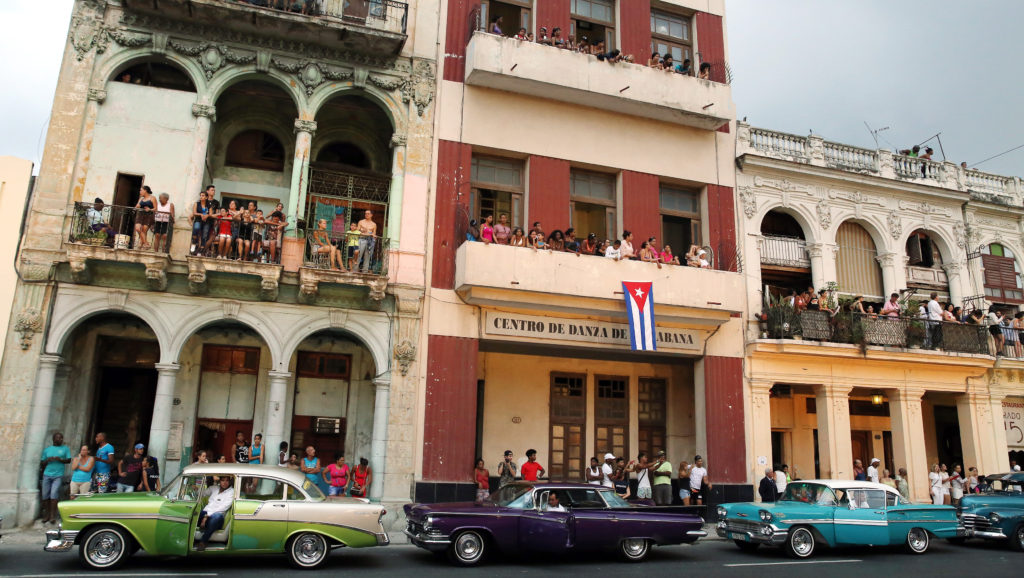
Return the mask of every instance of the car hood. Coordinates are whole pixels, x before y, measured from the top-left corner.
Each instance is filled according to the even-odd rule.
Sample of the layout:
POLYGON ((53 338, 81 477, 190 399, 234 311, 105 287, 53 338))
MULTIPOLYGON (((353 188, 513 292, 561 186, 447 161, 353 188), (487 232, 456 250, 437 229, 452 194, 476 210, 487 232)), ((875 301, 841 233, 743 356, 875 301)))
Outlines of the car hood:
POLYGON ((109 493, 81 495, 74 500, 76 502, 102 502, 106 501, 129 502, 154 501, 152 500, 165 501, 157 492, 131 492, 129 493, 109 493))
POLYGON ((725 504, 721 505, 727 509, 727 518, 740 518, 755 521, 760 521, 759 511, 764 510, 772 513, 774 521, 784 522, 788 518, 796 519, 812 513, 819 514, 826 511, 830 513, 834 509, 830 506, 822 506, 815 504, 793 501, 785 501, 773 503, 751 502, 725 504))
POLYGON ((1004 508, 1008 507, 1018 509, 1024 507, 1024 496, 1020 495, 997 494, 965 495, 961 500, 960 509, 965 512, 978 509, 991 508, 1004 508))
POLYGON ((418 520, 432 514, 437 515, 465 513, 466 512, 479 512, 482 510, 495 510, 497 506, 489 502, 480 503, 470 502, 449 502, 447 503, 417 504, 407 504, 404 508, 407 517, 418 520))

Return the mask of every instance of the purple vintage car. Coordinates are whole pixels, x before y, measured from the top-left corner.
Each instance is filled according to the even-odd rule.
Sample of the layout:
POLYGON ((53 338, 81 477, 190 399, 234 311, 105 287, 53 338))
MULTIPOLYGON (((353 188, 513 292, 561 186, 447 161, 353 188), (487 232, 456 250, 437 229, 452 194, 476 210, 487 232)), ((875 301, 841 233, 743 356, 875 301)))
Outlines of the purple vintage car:
POLYGON ((517 482, 502 487, 483 503, 410 504, 405 506, 407 521, 406 534, 415 545, 439 554, 446 553, 452 563, 463 566, 476 565, 492 549, 507 553, 528 552, 617 551, 625 561, 639 562, 645 558, 653 545, 671 545, 695 542, 706 535, 701 516, 683 508, 659 508, 629 504, 611 489, 595 485, 517 482), (552 493, 558 498, 555 506, 552 493))

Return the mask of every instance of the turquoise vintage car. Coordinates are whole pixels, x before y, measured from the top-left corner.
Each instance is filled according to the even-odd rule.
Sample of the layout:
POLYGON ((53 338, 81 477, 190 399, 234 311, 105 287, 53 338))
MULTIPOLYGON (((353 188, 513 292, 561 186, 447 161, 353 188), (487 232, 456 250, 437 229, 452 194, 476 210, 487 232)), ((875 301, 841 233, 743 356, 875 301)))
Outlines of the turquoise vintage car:
POLYGON ((285 553, 292 566, 302 569, 316 568, 325 562, 332 548, 343 546, 365 547, 389 544, 389 538, 381 523, 386 510, 364 500, 349 498, 327 500, 318 488, 300 472, 276 466, 214 463, 190 465, 159 493, 91 494, 59 503, 60 528, 47 532, 46 552, 65 552, 79 544, 79 559, 86 568, 108 570, 119 567, 139 548, 153 555, 204 556, 285 553), (226 515, 223 527, 212 535, 208 548, 197 549, 199 515, 208 500, 205 489, 226 475, 233 480, 234 500, 226 515))
POLYGON ((1024 494, 1021 489, 1024 485, 1024 473, 1020 472, 993 475, 986 477, 990 490, 982 494, 970 494, 963 497, 958 507, 961 520, 967 531, 967 537, 1004 541, 1014 550, 1024 551, 1024 494))
POLYGON ((895 489, 885 485, 861 481, 810 480, 790 483, 780 501, 775 503, 735 503, 718 506, 718 536, 733 540, 740 549, 751 551, 762 545, 783 547, 790 556, 797 558, 809 558, 819 546, 860 545, 882 546, 904 544, 909 552, 920 554, 928 549, 931 538, 952 539, 965 536, 965 530, 958 521, 955 509, 949 506, 915 505, 903 499, 895 489))

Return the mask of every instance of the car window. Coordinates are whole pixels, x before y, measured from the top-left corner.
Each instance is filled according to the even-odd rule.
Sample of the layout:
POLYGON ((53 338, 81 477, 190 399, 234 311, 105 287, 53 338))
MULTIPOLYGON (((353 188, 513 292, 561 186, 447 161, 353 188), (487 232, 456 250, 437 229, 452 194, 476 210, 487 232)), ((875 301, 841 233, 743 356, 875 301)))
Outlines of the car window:
POLYGON ((205 476, 199 475, 191 475, 182 477, 179 498, 182 501, 197 501, 202 496, 207 484, 207 480, 205 476))
POLYGON ((886 506, 891 507, 899 505, 905 505, 910 504, 900 494, 893 492, 886 492, 886 506))
POLYGON ((287 501, 305 501, 306 497, 300 490, 291 484, 287 484, 287 501))
POLYGON ((179 500, 181 489, 182 476, 179 474, 170 482, 164 485, 161 491, 159 492, 162 497, 172 500, 179 500))
POLYGON ((570 505, 575 509, 583 509, 606 508, 605 503, 600 496, 598 490, 594 489, 572 489, 558 491, 563 505, 570 505))
POLYGON ((844 506, 850 509, 884 509, 885 505, 885 492, 881 490, 853 488, 845 492, 840 503, 844 506))
POLYGON ((317 502, 326 500, 326 498, 317 485, 308 479, 306 479, 303 484, 302 488, 312 501, 316 501, 317 502))
POLYGON ((831 505, 835 500, 835 495, 831 488, 820 484, 800 482, 792 482, 787 485, 785 492, 780 501, 794 501, 808 503, 816 503, 826 505, 831 505))
POLYGON ((629 503, 613 491, 601 491, 600 494, 609 507, 616 508, 621 508, 632 507, 629 503))
POLYGON ((533 497, 531 492, 533 487, 527 484, 509 484, 502 487, 490 496, 489 500, 496 505, 516 509, 528 509, 534 507, 533 497))
POLYGON ((265 501, 282 499, 284 482, 264 477, 248 476, 243 476, 239 488, 238 499, 265 501))

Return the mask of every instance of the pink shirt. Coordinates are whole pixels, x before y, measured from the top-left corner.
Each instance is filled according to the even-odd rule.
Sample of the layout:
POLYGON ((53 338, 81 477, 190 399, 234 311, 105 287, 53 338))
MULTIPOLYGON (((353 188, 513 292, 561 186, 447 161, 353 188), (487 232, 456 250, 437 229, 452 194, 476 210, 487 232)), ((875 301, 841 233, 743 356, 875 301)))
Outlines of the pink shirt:
POLYGON ((490 225, 484 224, 481 229, 481 239, 490 242, 494 242, 494 230, 490 225))
POLYGON ((348 464, 346 464, 340 468, 336 464, 332 464, 327 467, 330 478, 332 487, 343 487, 348 481, 349 468, 348 464))

